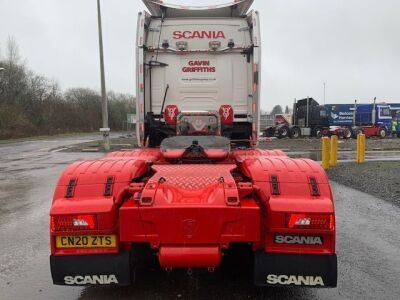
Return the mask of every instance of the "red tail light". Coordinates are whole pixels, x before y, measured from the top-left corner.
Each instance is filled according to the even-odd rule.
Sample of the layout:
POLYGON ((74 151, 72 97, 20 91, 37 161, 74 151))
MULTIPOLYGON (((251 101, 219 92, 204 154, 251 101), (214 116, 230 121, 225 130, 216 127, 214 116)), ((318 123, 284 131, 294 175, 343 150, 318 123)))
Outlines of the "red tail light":
POLYGON ((287 228, 306 229, 319 229, 332 230, 334 226, 334 220, 333 215, 329 214, 321 215, 323 214, 287 214, 287 228))
POLYGON ((97 221, 95 215, 61 215, 57 216, 51 216, 51 231, 66 231, 87 230, 97 229, 97 221))

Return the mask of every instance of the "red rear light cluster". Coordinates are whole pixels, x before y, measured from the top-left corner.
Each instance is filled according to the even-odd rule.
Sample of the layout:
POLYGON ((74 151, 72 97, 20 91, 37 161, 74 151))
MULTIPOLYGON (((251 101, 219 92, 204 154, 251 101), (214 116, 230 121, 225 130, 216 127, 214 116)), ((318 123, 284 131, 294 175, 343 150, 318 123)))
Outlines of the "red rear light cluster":
POLYGON ((87 230, 97 229, 97 223, 96 216, 88 214, 86 215, 65 215, 51 216, 51 231, 66 231, 87 230))
POLYGON ((334 227, 334 218, 332 214, 288 214, 286 219, 288 228, 305 229, 319 229, 332 230, 334 227))

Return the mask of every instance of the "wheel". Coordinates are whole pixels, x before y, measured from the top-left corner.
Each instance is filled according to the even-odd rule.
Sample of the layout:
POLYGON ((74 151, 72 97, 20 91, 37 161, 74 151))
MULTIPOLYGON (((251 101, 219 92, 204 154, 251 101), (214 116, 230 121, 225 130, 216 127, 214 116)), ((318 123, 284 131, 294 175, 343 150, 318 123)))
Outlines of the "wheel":
POLYGON ((364 132, 362 128, 357 128, 353 130, 353 138, 357 138, 358 134, 363 134, 364 132))
POLYGON ((323 132, 321 128, 317 128, 315 132, 315 136, 318 138, 322 138, 323 136, 323 132))
POLYGON ((264 132, 265 136, 268 137, 273 137, 274 135, 275 129, 272 127, 267 128, 264 132))
POLYGON ((313 128, 311 133, 313 137, 320 138, 323 136, 322 129, 323 128, 318 127, 314 127, 316 128, 313 128))
POLYGON ((344 128, 342 132, 342 135, 343 139, 350 139, 352 137, 352 133, 351 129, 348 128, 344 128))
POLYGON ((326 129, 322 129, 320 130, 321 134, 321 138, 323 136, 330 136, 330 132, 329 129, 328 129, 324 128, 326 129))
POLYGON ((301 132, 300 128, 296 127, 295 127, 291 129, 291 137, 294 138, 299 138, 301 136, 301 132))
POLYGON ((387 132, 385 128, 379 128, 378 134, 381 139, 382 137, 382 139, 386 137, 387 136, 387 132))
POLYGON ((288 137, 289 133, 289 130, 287 126, 282 126, 284 127, 279 128, 278 133, 278 137, 280 138, 284 138, 288 137))

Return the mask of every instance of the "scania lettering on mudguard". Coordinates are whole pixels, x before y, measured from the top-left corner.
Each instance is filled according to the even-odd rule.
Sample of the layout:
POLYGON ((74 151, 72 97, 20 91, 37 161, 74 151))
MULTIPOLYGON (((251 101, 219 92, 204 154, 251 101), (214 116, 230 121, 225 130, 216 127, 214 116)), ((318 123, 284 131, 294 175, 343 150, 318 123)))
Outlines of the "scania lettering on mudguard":
POLYGON ((323 243, 323 238, 320 236, 311 236, 291 235, 275 235, 275 243, 282 244, 298 244, 303 245, 301 244, 310 245, 322 245, 323 243))
POLYGON ((266 283, 268 284, 275 285, 298 285, 298 286, 302 285, 307 286, 325 286, 324 282, 321 276, 312 276, 290 275, 283 275, 269 274, 267 277, 266 283))
POLYGON ((327 255, 305 254, 266 253, 263 251, 258 251, 255 253, 254 268, 254 283, 258 286, 301 286, 313 288, 337 287, 337 258, 335 254, 327 255))
POLYGON ((59 256, 50 255, 50 266, 53 283, 59 285, 77 286, 90 285, 113 285, 126 286, 131 284, 131 273, 130 254, 126 251, 121 251, 120 253, 112 254, 77 255, 59 256))
POLYGON ((117 284, 119 283, 115 275, 111 274, 112 275, 86 275, 66 276, 64 277, 64 281, 66 285, 88 285, 86 284, 97 285, 97 284, 102 285, 117 284))

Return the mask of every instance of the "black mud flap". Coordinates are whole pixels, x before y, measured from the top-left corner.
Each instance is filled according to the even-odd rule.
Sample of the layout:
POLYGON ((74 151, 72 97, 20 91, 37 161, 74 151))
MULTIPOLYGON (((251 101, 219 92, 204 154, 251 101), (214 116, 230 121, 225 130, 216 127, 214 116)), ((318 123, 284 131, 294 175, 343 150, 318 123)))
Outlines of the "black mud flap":
POLYGON ((270 254, 263 251, 255 252, 254 279, 255 285, 262 286, 296 286, 319 287, 337 287, 337 259, 336 254, 332 255, 324 255, 270 254))
POLYGON ((59 256, 50 256, 50 264, 53 283, 57 285, 131 285, 131 273, 129 253, 125 251, 122 252, 117 254, 91 255, 59 256))

